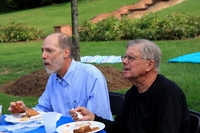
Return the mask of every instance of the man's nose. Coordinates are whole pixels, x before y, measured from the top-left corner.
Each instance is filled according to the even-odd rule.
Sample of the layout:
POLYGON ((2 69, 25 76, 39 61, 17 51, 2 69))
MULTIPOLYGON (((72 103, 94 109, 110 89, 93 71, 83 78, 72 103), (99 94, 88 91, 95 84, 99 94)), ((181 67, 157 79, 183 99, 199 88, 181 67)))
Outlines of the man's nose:
POLYGON ((46 55, 44 51, 42 53, 42 59, 46 59, 46 55))

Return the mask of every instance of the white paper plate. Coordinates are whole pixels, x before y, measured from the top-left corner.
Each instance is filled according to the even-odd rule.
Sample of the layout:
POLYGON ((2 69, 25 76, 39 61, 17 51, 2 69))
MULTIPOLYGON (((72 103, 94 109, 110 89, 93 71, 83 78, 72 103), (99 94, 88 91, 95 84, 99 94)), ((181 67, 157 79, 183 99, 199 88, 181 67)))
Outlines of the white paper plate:
POLYGON ((41 121, 42 119, 40 112, 41 113, 45 113, 43 112, 38 111, 39 114, 31 117, 30 118, 26 118, 25 120, 25 118, 21 118, 23 114, 24 116, 25 114, 26 113, 22 113, 16 114, 6 115, 5 120, 6 122, 10 122, 15 124, 19 123, 23 123, 33 121, 41 121))
POLYGON ((77 122, 73 122, 65 124, 62 125, 57 128, 56 131, 59 133, 73 133, 73 130, 79 128, 84 125, 88 125, 89 124, 91 128, 94 127, 98 127, 99 129, 92 132, 87 132, 90 133, 95 133, 105 128, 105 125, 103 123, 95 121, 79 121, 77 122))

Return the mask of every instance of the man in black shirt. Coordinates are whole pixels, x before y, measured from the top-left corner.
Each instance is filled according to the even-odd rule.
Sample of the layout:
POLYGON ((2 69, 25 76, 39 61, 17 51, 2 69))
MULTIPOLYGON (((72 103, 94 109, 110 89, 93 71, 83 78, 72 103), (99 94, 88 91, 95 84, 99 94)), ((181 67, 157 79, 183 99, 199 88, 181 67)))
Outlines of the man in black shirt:
POLYGON ((95 115, 88 110, 83 107, 79 107, 75 109, 75 111, 71 110, 70 113, 75 121, 88 120, 93 120, 102 122, 106 125, 105 130, 108 133, 189 133, 191 116, 188 108, 186 98, 183 92, 179 86, 175 83, 159 73, 160 63, 162 54, 160 49, 157 45, 150 41, 145 39, 137 39, 131 41, 127 44, 127 48, 126 52, 122 57, 123 69, 124 67, 123 73, 124 77, 132 82, 133 86, 126 92, 125 97, 125 102, 122 111, 115 117, 115 121, 111 121, 104 119, 100 116, 95 115), (82 114, 83 118, 77 118, 76 110, 82 114))

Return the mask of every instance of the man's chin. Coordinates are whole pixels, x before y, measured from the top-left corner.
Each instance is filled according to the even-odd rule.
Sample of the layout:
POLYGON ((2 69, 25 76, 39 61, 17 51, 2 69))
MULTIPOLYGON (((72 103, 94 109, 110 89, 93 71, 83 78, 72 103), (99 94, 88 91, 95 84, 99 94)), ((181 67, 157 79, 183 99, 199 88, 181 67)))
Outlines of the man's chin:
POLYGON ((47 73, 50 74, 52 74, 56 72, 51 70, 50 70, 47 68, 45 68, 47 73))
POLYGON ((130 75, 123 75, 124 79, 128 79, 129 80, 130 79, 130 75))

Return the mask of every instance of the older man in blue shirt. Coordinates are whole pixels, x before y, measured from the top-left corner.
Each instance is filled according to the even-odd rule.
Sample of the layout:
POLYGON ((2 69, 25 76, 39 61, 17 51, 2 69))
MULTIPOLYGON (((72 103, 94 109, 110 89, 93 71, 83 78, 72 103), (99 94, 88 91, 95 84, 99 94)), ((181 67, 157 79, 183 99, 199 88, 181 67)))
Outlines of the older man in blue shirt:
MULTIPOLYGON (((90 64, 86 64, 73 60, 73 46, 70 38, 65 35, 61 33, 55 33, 48 36, 44 41, 42 47, 42 57, 46 71, 51 75, 48 80, 45 91, 44 92, 39 99, 37 105, 33 109, 41 111, 50 112, 54 111, 62 114, 68 116, 70 110, 79 106, 84 106, 92 112, 99 115, 106 119, 113 120, 110 108, 110 104, 109 100, 107 84, 105 78, 101 72, 94 66, 90 64)), ((12 113, 11 107, 15 105, 15 102, 12 102, 8 110, 12 113)), ((26 108, 25 104, 21 101, 17 101, 22 104, 22 107, 26 108)))

